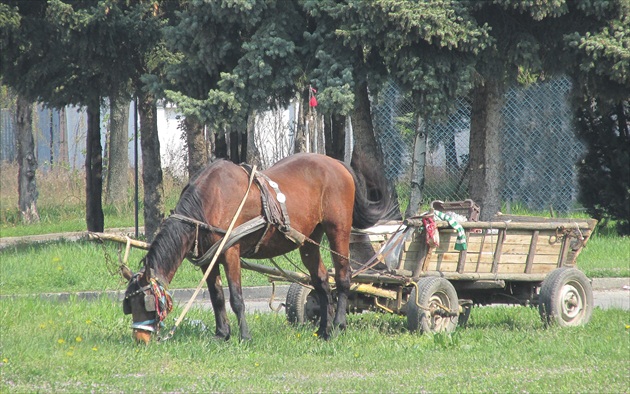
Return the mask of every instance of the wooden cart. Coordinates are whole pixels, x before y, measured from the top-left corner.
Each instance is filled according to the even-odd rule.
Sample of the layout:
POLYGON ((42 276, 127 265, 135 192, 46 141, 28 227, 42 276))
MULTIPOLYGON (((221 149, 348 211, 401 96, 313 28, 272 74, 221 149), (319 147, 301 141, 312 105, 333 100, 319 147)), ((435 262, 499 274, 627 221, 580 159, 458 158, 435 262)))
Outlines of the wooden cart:
MULTIPOLYGON (((465 232, 467 248, 461 251, 455 250, 457 232, 446 222, 440 221, 435 223, 439 231, 439 246, 435 248, 428 247, 421 217, 405 220, 406 231, 391 232, 391 225, 386 232, 372 231, 355 234, 355 239, 369 237, 382 259, 382 263, 353 277, 349 307, 351 312, 378 310, 407 315, 409 330, 424 332, 453 331, 458 324, 466 324, 472 305, 509 304, 537 306, 544 323, 565 326, 586 324, 590 319, 593 308, 593 295, 590 281, 576 266, 576 260, 596 225, 596 220, 554 219, 520 216, 498 215, 490 222, 474 221, 478 212, 471 200, 438 206, 443 209, 458 207, 468 209, 467 217, 474 220, 459 223, 465 232)), ((289 289, 286 300, 286 314, 291 323, 302 323, 318 317, 318 303, 310 287, 294 282, 289 289)), ((298 275, 291 280, 306 283, 308 279, 298 275)), ((247 267, 257 270, 261 267, 247 267)))
MULTIPOLYGON (((460 218, 467 247, 460 251, 455 249, 458 233, 448 222, 441 221, 435 222, 439 235, 439 247, 428 247, 422 217, 406 219, 404 223, 391 223, 352 234, 351 259, 368 260, 369 270, 364 263, 354 267, 348 313, 376 310, 407 315, 409 330, 427 332, 453 331, 457 325, 466 323, 473 305, 502 304, 513 304, 537 306, 544 323, 563 326, 582 325, 589 321, 593 310, 593 295, 590 281, 576 266, 576 259, 588 240, 596 224, 596 220, 552 219, 520 216, 498 215, 490 222, 476 221, 479 210, 470 199, 462 202, 444 203, 440 201, 432 203, 435 209, 444 210, 449 217, 460 218), (367 240, 369 252, 353 247, 367 240)), ((309 275, 246 261, 242 261, 243 268, 266 274, 273 280, 291 281, 285 304, 288 321, 296 324, 314 321, 319 317, 319 305, 312 289, 309 275)), ((88 233, 90 239, 106 239, 129 244, 134 247, 148 249, 147 243, 102 233, 88 233)), ((334 297, 334 281, 330 279, 334 297)))

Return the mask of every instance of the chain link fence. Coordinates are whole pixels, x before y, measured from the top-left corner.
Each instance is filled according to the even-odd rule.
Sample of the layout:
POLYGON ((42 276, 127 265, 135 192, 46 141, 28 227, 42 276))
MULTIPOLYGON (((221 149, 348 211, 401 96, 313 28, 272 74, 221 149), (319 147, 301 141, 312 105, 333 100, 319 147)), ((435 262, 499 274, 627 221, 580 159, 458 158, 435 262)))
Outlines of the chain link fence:
MULTIPOLYGON (((538 211, 553 209, 562 213, 574 209, 578 190, 576 163, 585 151, 585 147, 576 137, 573 127, 573 115, 569 101, 571 82, 566 78, 559 78, 523 88, 514 88, 508 91, 502 113, 501 150, 501 198, 509 211, 513 206, 538 211)), ((457 110, 442 123, 427 123, 428 144, 423 195, 425 203, 435 199, 448 200, 462 200, 468 198, 467 170, 469 154, 470 120, 470 103, 462 97, 457 104, 457 110)), ((387 177, 396 185, 399 196, 403 199, 408 195, 416 123, 413 114, 414 109, 410 100, 395 86, 391 84, 380 92, 373 110, 375 127, 384 153, 387 177)))
POLYGON ((5 161, 11 162, 16 160, 15 135, 15 128, 12 121, 13 115, 11 110, 2 108, 4 109, 0 109, 0 162, 5 161))
MULTIPOLYGON (((569 98, 572 83, 566 78, 559 78, 527 87, 511 89, 507 93, 502 115, 501 167, 501 200, 510 208, 520 207, 537 211, 548 210, 551 206, 555 211, 564 212, 574 209, 578 190, 576 163, 586 150, 583 144, 576 139, 572 123, 573 119, 569 98)), ((464 98, 457 101, 456 110, 442 123, 426 123, 428 139, 423 196, 425 204, 435 199, 448 200, 462 200, 468 198, 468 167, 470 124, 470 103, 464 98)), ((390 82, 375 99, 373 109, 374 124, 384 155, 386 175, 396 187, 401 202, 408 199, 416 123, 412 101, 390 82)), ((256 118, 254 139, 261 156, 262 167, 266 168, 292 153, 296 129, 297 110, 294 105, 286 109, 261 113, 256 118)), ((10 111, 3 109, 0 119, 0 160, 11 161, 15 159, 15 138, 10 111)), ((67 124, 78 125, 69 127, 69 140, 79 149, 84 137, 81 121, 69 119, 67 124)), ((37 138, 38 156, 45 161, 50 155, 50 140, 37 138)), ((317 135, 306 142, 311 151, 323 151, 323 139, 317 135)), ((44 124, 39 120, 37 130, 46 138, 49 123, 44 124)), ((82 162, 76 159, 78 149, 71 159, 71 165, 76 168, 82 162)), ((319 122, 314 128, 321 132, 322 126, 319 122)), ((69 117, 77 112, 68 111, 69 117)))

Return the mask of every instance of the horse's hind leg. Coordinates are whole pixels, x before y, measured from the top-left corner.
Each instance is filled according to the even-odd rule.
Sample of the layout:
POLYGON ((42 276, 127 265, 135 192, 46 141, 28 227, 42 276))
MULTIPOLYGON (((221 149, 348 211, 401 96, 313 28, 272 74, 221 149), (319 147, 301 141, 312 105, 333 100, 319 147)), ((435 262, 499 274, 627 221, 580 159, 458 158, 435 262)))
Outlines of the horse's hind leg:
POLYGON ((334 263, 337 300, 336 312, 333 325, 341 329, 345 329, 347 324, 346 315, 348 304, 348 298, 351 282, 351 272, 348 258, 345 256, 349 256, 349 240, 350 228, 346 231, 341 231, 336 227, 332 228, 327 228, 326 232, 332 252, 332 259, 334 263))
MULTIPOLYGON (((225 303, 225 298, 222 287, 219 266, 215 265, 210 274, 206 280, 214 312, 216 326, 215 337, 227 340, 230 338, 230 330, 229 321, 227 317, 225 303)), ((204 273, 207 268, 207 265, 203 267, 204 273)))
MULTIPOLYGON (((326 268, 322 262, 320 253, 319 246, 309 243, 305 243, 300 249, 301 258, 305 266, 309 271, 311 277, 311 281, 315 291, 319 298, 320 310, 320 325, 317 334, 320 338, 327 339, 330 337, 331 320, 333 312, 332 298, 328 281, 328 274, 326 268)), ((321 238, 321 232, 318 236, 312 235, 310 236, 318 242, 321 238)))
POLYGON ((251 337, 245 316, 245 306, 242 294, 241 275, 240 252, 237 248, 229 248, 224 254, 224 265, 230 293, 230 303, 233 310, 237 317, 240 331, 240 337, 242 341, 251 340, 251 337))

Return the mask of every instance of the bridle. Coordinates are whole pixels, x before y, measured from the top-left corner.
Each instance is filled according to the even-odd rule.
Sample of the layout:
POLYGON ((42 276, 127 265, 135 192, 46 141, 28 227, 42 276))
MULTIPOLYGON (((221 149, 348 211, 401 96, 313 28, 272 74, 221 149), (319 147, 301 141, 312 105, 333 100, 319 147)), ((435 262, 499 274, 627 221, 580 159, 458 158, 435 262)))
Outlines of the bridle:
POLYGON ((125 314, 131 314, 131 306, 130 299, 144 294, 144 307, 146 312, 155 312, 155 318, 138 322, 133 322, 131 328, 135 330, 141 330, 153 333, 159 330, 163 326, 163 322, 168 314, 172 311, 173 306, 171 293, 166 288, 154 275, 151 275, 148 285, 142 286, 139 285, 139 277, 143 274, 143 270, 131 277, 130 284, 135 282, 140 288, 130 293, 126 293, 123 302, 123 310, 125 314))

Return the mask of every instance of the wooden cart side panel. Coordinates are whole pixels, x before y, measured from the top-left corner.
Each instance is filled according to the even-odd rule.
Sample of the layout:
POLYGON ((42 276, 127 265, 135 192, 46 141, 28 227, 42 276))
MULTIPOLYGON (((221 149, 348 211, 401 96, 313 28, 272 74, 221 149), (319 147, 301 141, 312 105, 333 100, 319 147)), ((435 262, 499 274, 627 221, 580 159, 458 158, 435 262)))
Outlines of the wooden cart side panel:
POLYGON ((422 267, 427 255, 427 247, 424 232, 415 231, 411 241, 406 242, 400 261, 400 268, 411 272, 430 271, 467 274, 475 273, 488 274, 545 274, 560 266, 567 265, 574 265, 577 257, 594 226, 589 221, 589 228, 581 230, 584 236, 582 241, 575 238, 566 238, 555 229, 540 225, 537 229, 533 222, 531 228, 472 228, 466 225, 467 248, 464 254, 455 250, 457 232, 450 228, 440 228, 440 244, 429 257, 426 266, 422 267))

